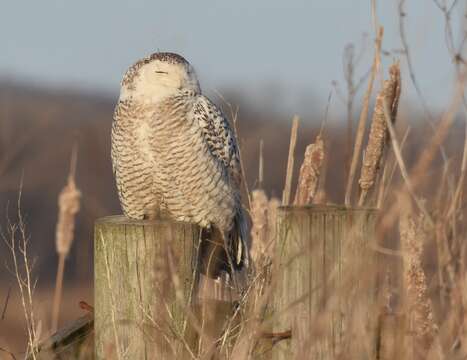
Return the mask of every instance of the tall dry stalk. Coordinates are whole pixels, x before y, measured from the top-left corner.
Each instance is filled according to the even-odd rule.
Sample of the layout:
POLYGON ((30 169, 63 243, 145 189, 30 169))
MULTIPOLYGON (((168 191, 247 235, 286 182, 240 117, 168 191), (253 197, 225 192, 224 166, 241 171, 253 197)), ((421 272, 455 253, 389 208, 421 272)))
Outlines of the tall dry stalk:
POLYGON ((56 250, 59 258, 53 302, 52 311, 51 330, 53 334, 57 331, 61 301, 63 282, 63 278, 65 266, 65 260, 70 250, 74 237, 75 217, 80 208, 80 203, 81 193, 77 188, 75 182, 75 178, 77 158, 77 147, 73 146, 70 164, 70 170, 67 184, 62 190, 59 196, 58 202, 59 210, 58 220, 56 230, 56 250))
POLYGON ((263 152, 264 144, 263 139, 260 139, 260 147, 259 152, 260 152, 259 156, 259 160, 258 179, 258 188, 261 189, 262 189, 263 185, 264 175, 264 159, 263 152))
POLYGON ((324 157, 324 143, 320 135, 318 135, 314 143, 307 146, 303 162, 300 169, 299 178, 294 201, 294 205, 305 205, 311 203, 316 193, 318 186, 320 176, 320 172, 324 157))
POLYGON ((359 202, 359 206, 363 205, 370 191, 373 187, 377 179, 379 170, 384 159, 384 150, 388 134, 388 130, 386 124, 384 107, 385 103, 389 105, 391 122, 394 123, 396 118, 401 88, 400 69, 399 62, 392 64, 389 70, 390 78, 384 82, 383 87, 377 97, 372 119, 368 143, 364 154, 359 182, 361 192, 359 202))
POLYGON ((289 205, 290 201, 292 184, 293 175, 294 159, 295 148, 297 140, 298 128, 299 120, 298 116, 294 116, 292 124, 290 143, 288 157, 286 177, 284 189, 283 191, 282 202, 283 205, 289 205))
MULTIPOLYGON (((378 209, 380 209, 386 197, 396 169, 397 167, 397 161, 394 155, 393 156, 390 163, 386 161, 382 177, 379 186, 376 207, 378 209)), ((408 127, 405 132, 400 145, 402 151, 412 128, 408 127)))
POLYGON ((369 103, 373 87, 373 85, 380 63, 380 58, 381 46, 383 35, 383 29, 381 26, 378 30, 375 41, 375 52, 370 77, 368 84, 367 90, 364 97, 362 109, 360 114, 352 158, 345 193, 345 205, 350 207, 351 199, 351 195, 356 171, 360 154, 360 151, 362 146, 366 123, 368 116, 369 103))

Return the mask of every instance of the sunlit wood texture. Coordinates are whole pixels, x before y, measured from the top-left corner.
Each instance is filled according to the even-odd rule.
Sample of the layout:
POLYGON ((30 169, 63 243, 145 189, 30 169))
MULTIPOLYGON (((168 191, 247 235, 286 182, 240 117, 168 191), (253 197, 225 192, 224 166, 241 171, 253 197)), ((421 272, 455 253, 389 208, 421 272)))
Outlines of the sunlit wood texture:
POLYGON ((95 225, 94 271, 95 313, 95 343, 97 359, 111 358, 116 359, 188 359, 196 346, 192 320, 199 275, 198 270, 198 259, 200 232, 197 226, 185 223, 166 221, 131 221, 122 216, 113 216, 99 219, 95 225))
MULTIPOLYGON (((312 359, 333 359, 341 353, 350 351, 359 359, 371 358, 376 339, 370 339, 374 336, 376 322, 371 320, 370 310, 374 304, 374 261, 375 257, 369 246, 374 237, 376 211, 369 209, 349 209, 337 206, 306 206, 302 207, 281 207, 278 213, 278 233, 276 247, 275 289, 273 294, 274 322, 274 333, 280 333, 291 330, 291 339, 278 342, 273 349, 274 359, 286 359, 306 357, 312 359), (343 344, 343 331, 353 331, 361 325, 362 331, 354 336, 367 336, 369 347, 365 349, 354 349, 355 344, 343 344)), ((358 343, 366 343, 360 339, 358 343)))

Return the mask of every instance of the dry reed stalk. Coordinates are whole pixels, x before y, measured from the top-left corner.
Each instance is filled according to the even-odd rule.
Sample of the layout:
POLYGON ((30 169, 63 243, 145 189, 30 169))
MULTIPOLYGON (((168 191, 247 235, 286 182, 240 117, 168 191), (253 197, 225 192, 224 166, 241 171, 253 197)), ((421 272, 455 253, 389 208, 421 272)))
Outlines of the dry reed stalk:
POLYGON ((264 164, 263 149, 264 143, 262 139, 260 139, 260 146, 259 153, 260 151, 259 157, 259 161, 258 180, 258 188, 261 189, 262 189, 263 185, 264 175, 264 164))
MULTIPOLYGON (((391 165, 386 161, 381 181, 379 185, 376 209, 380 209, 387 195, 388 188, 392 181, 395 171, 397 167, 397 162, 393 154, 391 158, 391 165)), ((401 142, 401 153, 403 149, 410 132, 411 128, 408 126, 406 131, 401 142)))
POLYGON ((70 250, 72 244, 75 224, 75 217, 80 208, 80 203, 81 193, 76 187, 75 178, 77 155, 77 149, 74 145, 72 152, 70 167, 67 184, 62 190, 58 200, 59 212, 56 230, 56 250, 59 258, 53 302, 52 312, 51 329, 52 333, 57 331, 63 283, 63 278, 65 266, 65 260, 70 250))
POLYGON ((426 276, 422 267, 422 260, 423 244, 426 237, 423 216, 415 219, 410 215, 411 209, 408 199, 402 200, 403 210, 400 219, 400 235, 401 247, 404 254, 404 259, 403 276, 406 294, 406 311, 410 318, 409 325, 413 337, 414 353, 414 358, 419 359, 425 359, 436 339, 438 330, 434 320, 432 305, 428 293, 427 281, 426 276))
POLYGON ((295 115, 293 119, 291 132, 291 136, 289 150, 287 168, 285 184, 283 192, 282 201, 282 205, 289 205, 290 201, 293 174, 294 160, 294 155, 297 138, 298 130, 299 118, 295 115))
POLYGON ((386 124, 384 107, 386 102, 390 109, 390 120, 394 124, 396 117, 401 88, 400 69, 399 62, 392 64, 389 70, 390 78, 389 80, 384 81, 383 87, 377 97, 370 130, 368 143, 364 154, 359 182, 361 192, 358 205, 362 207, 368 195, 377 179, 379 170, 383 161, 384 149, 388 135, 388 130, 386 124))
POLYGON ((413 184, 416 186, 421 183, 425 176, 427 170, 434 158, 436 153, 441 146, 455 120, 456 115, 463 98, 465 84, 467 79, 467 70, 461 74, 456 84, 456 89, 449 107, 443 115, 441 120, 437 126, 436 131, 425 151, 423 151, 411 173, 413 177, 413 184))
POLYGON ((465 120, 464 133, 465 131, 464 140, 464 144, 463 153, 459 178, 457 184, 451 204, 446 217, 449 217, 455 212, 462 197, 462 195, 465 190, 465 186, 464 184, 467 172, 467 108, 464 104, 464 114, 465 120))
POLYGON ((362 109, 360 114, 352 158, 349 174, 347 181, 345 196, 345 205, 350 207, 352 189, 360 152, 362 145, 365 128, 368 115, 369 103, 373 87, 373 84, 379 67, 381 46, 383 35, 383 27, 379 27, 375 42, 375 52, 370 77, 368 84, 367 90, 364 97, 362 109))
POLYGON ((309 204, 312 202, 317 190, 320 176, 320 172, 324 157, 324 143, 320 135, 318 135, 314 143, 307 146, 305 153, 303 162, 300 169, 299 178, 294 201, 294 205, 304 205, 309 204))

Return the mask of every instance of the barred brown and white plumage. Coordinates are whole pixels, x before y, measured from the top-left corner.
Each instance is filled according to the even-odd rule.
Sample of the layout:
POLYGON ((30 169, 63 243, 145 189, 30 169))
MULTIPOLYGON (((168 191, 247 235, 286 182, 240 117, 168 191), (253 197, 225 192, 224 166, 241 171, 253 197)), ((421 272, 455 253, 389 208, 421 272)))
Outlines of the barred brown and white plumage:
POLYGON ((112 162, 120 200, 124 214, 133 219, 153 218, 163 213, 176 220, 195 223, 207 229, 207 233, 213 235, 218 233, 227 246, 233 265, 238 268, 243 266, 247 258, 246 236, 248 232, 240 197, 241 174, 238 149, 234 133, 225 117, 217 107, 202 94, 193 68, 182 56, 171 53, 156 53, 139 61, 129 68, 124 77, 112 127, 112 162))

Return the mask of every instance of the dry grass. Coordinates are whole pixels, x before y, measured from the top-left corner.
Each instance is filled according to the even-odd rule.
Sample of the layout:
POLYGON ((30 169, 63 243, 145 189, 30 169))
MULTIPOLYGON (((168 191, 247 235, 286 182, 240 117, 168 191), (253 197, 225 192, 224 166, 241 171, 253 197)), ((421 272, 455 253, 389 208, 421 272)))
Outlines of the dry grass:
POLYGON ((21 184, 18 199, 18 205, 17 222, 13 224, 8 217, 8 227, 6 233, 0 233, 10 253, 12 262, 12 266, 6 265, 9 272, 15 277, 20 294, 20 299, 26 325, 27 337, 27 344, 26 355, 35 360, 37 359, 38 343, 40 335, 37 330, 38 330, 33 299, 36 283, 32 275, 34 264, 30 259, 29 250, 29 238, 26 232, 26 226, 21 211, 21 204, 22 182, 21 184))

